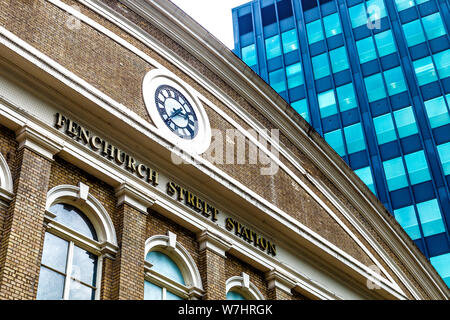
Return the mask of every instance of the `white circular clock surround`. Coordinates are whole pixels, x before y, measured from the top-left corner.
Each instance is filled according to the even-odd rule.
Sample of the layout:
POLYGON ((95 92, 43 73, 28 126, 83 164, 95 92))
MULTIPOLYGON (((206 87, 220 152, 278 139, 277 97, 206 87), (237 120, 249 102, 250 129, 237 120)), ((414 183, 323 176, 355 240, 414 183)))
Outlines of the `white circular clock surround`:
POLYGON ((207 114, 192 88, 168 72, 156 69, 148 72, 143 81, 143 97, 148 112, 153 122, 163 137, 167 139, 181 149, 190 152, 201 154, 207 150, 211 141, 211 130, 207 114))

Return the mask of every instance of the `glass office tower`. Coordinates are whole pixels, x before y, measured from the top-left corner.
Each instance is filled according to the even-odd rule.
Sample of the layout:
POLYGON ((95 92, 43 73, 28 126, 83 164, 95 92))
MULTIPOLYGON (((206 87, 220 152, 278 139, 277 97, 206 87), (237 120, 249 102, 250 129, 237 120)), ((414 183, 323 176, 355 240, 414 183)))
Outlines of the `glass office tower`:
POLYGON ((446 283, 450 286, 450 205, 449 201, 450 173, 450 43, 449 39, 450 21, 450 0, 254 0, 233 10, 235 53, 278 92, 302 116, 314 127, 385 205, 437 270, 446 283))

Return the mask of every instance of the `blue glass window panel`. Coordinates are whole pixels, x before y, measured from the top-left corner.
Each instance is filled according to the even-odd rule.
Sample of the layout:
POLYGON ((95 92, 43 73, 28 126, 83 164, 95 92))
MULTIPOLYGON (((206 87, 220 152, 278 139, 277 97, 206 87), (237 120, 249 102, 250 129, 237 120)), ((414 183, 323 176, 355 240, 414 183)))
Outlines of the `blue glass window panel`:
POLYGON ((382 57, 390 54, 396 52, 396 49, 391 29, 386 31, 382 32, 375 35, 375 40, 377 47, 379 56, 382 57))
POLYGON ((430 261, 433 266, 444 281, 449 288, 450 286, 450 253, 445 254, 433 257, 430 258, 430 261))
POLYGON ((436 13, 423 17, 422 20, 423 26, 428 39, 429 40, 439 37, 445 34, 446 34, 445 28, 444 26, 440 15, 438 11, 436 13))
POLYGON ((324 36, 321 21, 320 19, 306 24, 307 33, 308 37, 308 44, 312 44, 319 41, 324 39, 324 36))
POLYGON ((233 291, 229 291, 226 296, 226 300, 246 300, 240 293, 233 291))
POLYGON ((47 232, 45 233, 44 244, 41 263, 58 271, 62 273, 66 273, 66 266, 67 258, 69 243, 66 241, 54 235, 47 232))
POLYGON ((73 206, 68 204, 59 203, 50 207, 49 211, 56 215, 54 220, 85 236, 94 240, 97 240, 97 235, 94 228, 92 224, 86 216, 77 208, 73 206))
POLYGON ((432 60, 430 56, 427 56, 427 57, 414 61, 413 64, 418 81, 419 85, 424 85, 431 82, 439 80, 437 78, 437 77, 435 68, 432 60))
POLYGON ((339 15, 337 12, 335 13, 327 16, 323 18, 324 27, 326 36, 328 38, 338 34, 342 33, 341 22, 340 24, 339 15))
POLYGON ((326 53, 319 55, 312 58, 312 62, 314 73, 314 77, 315 79, 319 79, 324 77, 330 75, 330 69, 329 67, 327 53, 326 53))
POLYGON ((345 155, 345 149, 341 131, 341 129, 337 129, 339 130, 332 131, 324 134, 324 137, 326 141, 341 157, 345 155))
POLYGON ((162 300, 162 288, 150 282, 146 281, 144 283, 144 300, 162 300))
POLYGON ((448 110, 443 96, 441 96, 424 102, 425 107, 430 124, 431 128, 439 127, 450 123, 450 118, 448 110))
POLYGON ((386 93, 382 77, 380 73, 378 73, 371 76, 364 78, 365 86, 369 101, 370 102, 376 101, 386 97, 386 93))
POLYGON ((446 142, 448 143, 442 144, 437 146, 437 149, 442 166, 443 167, 444 175, 450 175, 450 142, 446 142))
POLYGON ((329 52, 330 56, 330 59, 332 67, 333 73, 336 73, 349 68, 346 50, 344 46, 339 48, 338 48, 329 52))
POLYGON ((347 150, 349 154, 357 152, 365 149, 366 148, 364 140, 364 137, 361 125, 361 123, 357 123, 355 124, 344 128, 344 132, 347 148, 347 150))
POLYGON ((281 55, 282 54, 281 49, 280 38, 279 34, 269 38, 265 40, 266 52, 266 56, 267 60, 274 58, 281 55))
POLYGON ((183 300, 183 298, 181 298, 181 297, 174 294, 169 291, 166 290, 166 300, 183 300))
POLYGON ((385 7, 384 2, 383 0, 368 0, 366 1, 367 11, 369 15, 369 18, 371 21, 378 20, 384 17, 387 15, 385 7))
POLYGON ((367 24, 367 16, 366 9, 364 5, 364 3, 362 3, 355 6, 349 8, 349 13, 351 21, 352 27, 354 28, 367 24))
POLYGON ((404 108, 393 112, 394 117, 399 137, 402 138, 418 133, 418 129, 416 123, 413 110, 411 106, 404 108))
POLYGON ((417 219, 413 205, 394 210, 394 214, 395 218, 409 236, 413 240, 421 238, 421 236, 419 228, 417 219))
POLYGON ((416 152, 408 154, 404 156, 407 169, 410 180, 412 185, 427 181, 431 179, 425 155, 423 150, 421 150, 416 152))
POLYGON ((358 106, 352 82, 343 86, 338 87, 336 88, 337 98, 338 96, 339 109, 341 112, 355 108, 358 106))
POLYGON ((401 67, 395 67, 397 68, 390 69, 384 72, 384 75, 388 92, 389 95, 392 96, 399 93, 403 92, 407 90, 403 74, 401 67))
POLYGON ((171 258, 164 254, 158 251, 151 251, 146 255, 146 260, 152 264, 152 269, 157 272, 176 282, 180 283, 184 285, 185 284, 183 276, 179 268, 171 258))
POLYGON ((285 54, 287 53, 298 49, 298 41, 297 36, 296 29, 292 29, 285 32, 281 34, 282 38, 283 48, 283 50, 285 54))
POLYGON ((274 90, 278 92, 278 93, 286 90, 286 82, 283 68, 269 73, 269 81, 270 85, 274 90))
POLYGON ((384 115, 377 117, 373 119, 375 129, 378 142, 380 145, 397 139, 397 136, 395 130, 394 125, 391 114, 389 113, 384 115))
POLYGON ((401 11, 409 8, 415 6, 414 0, 395 0, 396 5, 397 9, 399 12, 401 11))
POLYGON ((436 54, 434 54, 434 59, 438 73, 441 79, 443 79, 450 76, 450 49, 447 50, 436 54))
POLYGON ((321 117, 324 118, 332 115, 337 113, 337 108, 335 96, 333 89, 325 92, 318 94, 318 100, 321 117))
POLYGON ((38 287, 36 299, 39 300, 62 300, 63 296, 65 277, 62 275, 42 266, 40 270, 38 287))
POLYGON ((417 6, 418 5, 429 1, 431 0, 415 0, 417 6))
POLYGON ((442 219, 442 217, 437 200, 433 199, 428 201, 419 203, 416 205, 418 211, 419 217, 421 224, 423 233, 425 237, 440 233, 445 232, 445 228, 442 219))
POLYGON ((366 168, 361 168, 354 171, 358 176, 367 186, 374 194, 376 194, 375 187, 373 182, 373 178, 370 167, 364 167, 366 168))
POLYGON ((309 123, 310 121, 309 116, 309 112, 306 99, 301 99, 303 100, 296 101, 291 104, 291 105, 297 113, 298 113, 309 123))
POLYGON ((257 64, 257 59, 256 48, 255 44, 251 44, 251 45, 244 47, 241 49, 242 55, 242 59, 248 66, 252 66, 257 64))
POLYGON ((425 41, 425 37, 421 24, 419 20, 414 20, 414 21, 407 23, 403 25, 403 30, 407 43, 409 47, 416 45, 425 41))
POLYGON ((301 62, 294 64, 286 67, 286 73, 288 85, 289 90, 290 89, 301 85, 304 83, 301 62))
POLYGON ((372 37, 368 37, 368 38, 363 39, 356 42, 359 59, 361 64, 375 59, 377 58, 374 42, 372 37))
POLYGON ((74 246, 73 253, 72 277, 84 283, 95 287, 96 283, 97 266, 97 262, 98 258, 97 256, 85 250, 78 247, 79 246, 74 246))
POLYGON ((388 191, 392 191, 403 188, 408 186, 408 182, 406 176, 406 174, 402 159, 403 158, 400 157, 389 160, 383 162, 383 166, 388 186, 388 191))

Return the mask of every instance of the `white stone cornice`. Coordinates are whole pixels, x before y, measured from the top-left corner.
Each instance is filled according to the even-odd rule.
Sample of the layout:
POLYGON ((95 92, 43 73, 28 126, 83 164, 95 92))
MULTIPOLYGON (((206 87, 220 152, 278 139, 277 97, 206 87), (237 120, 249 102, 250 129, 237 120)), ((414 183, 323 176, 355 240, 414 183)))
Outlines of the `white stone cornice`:
POLYGON ((270 289, 277 288, 290 295, 292 295, 292 289, 296 286, 296 282, 290 279, 282 274, 276 270, 272 270, 268 272, 267 272, 265 276, 267 281, 268 281, 268 288, 270 289))
POLYGON ((223 257, 226 257, 226 252, 230 251, 231 245, 231 244, 223 239, 207 230, 202 231, 198 236, 197 234, 197 241, 199 242, 199 246, 200 250, 208 249, 223 257))
POLYGON ((63 147, 63 142, 56 138, 57 137, 52 137, 42 133, 38 130, 26 124, 16 132, 16 139, 19 143, 18 150, 20 150, 23 148, 27 148, 37 153, 47 159, 53 162, 53 156, 60 152, 63 147))
POLYGON ((113 260, 115 259, 117 253, 119 248, 115 245, 109 242, 103 242, 100 246, 100 250, 101 254, 110 259, 113 260))
POLYGON ((116 188, 117 206, 125 203, 136 209, 142 213, 147 215, 147 209, 152 206, 155 202, 154 198, 150 197, 134 187, 127 183, 123 183, 116 188))
POLYGON ((8 203, 13 199, 14 195, 13 193, 6 190, 0 188, 0 201, 7 203, 8 203))

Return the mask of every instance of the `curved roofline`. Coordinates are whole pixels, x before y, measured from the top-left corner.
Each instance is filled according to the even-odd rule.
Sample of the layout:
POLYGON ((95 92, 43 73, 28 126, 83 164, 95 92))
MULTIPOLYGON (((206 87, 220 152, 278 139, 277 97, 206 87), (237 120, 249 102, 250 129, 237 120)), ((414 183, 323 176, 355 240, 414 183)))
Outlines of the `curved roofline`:
POLYGON ((209 68, 260 112, 270 121, 301 151, 307 155, 349 200, 362 215, 370 222, 372 227, 381 235, 386 243, 392 244, 391 249, 398 254, 401 261, 407 266, 415 278, 430 295, 439 299, 443 297, 450 298, 448 288, 432 266, 394 218, 377 198, 353 171, 316 131, 311 125, 307 122, 274 90, 270 86, 227 47, 214 36, 181 9, 170 1, 164 0, 119 0, 126 6, 145 19, 152 18, 151 23, 182 46, 209 68), (425 275, 439 288, 440 293, 434 292, 433 287, 422 281, 425 275), (412 269, 414 258, 422 268, 419 275, 412 269), (308 146, 298 144, 303 139, 307 139, 311 142, 309 150, 305 150, 308 146), (331 175, 330 170, 334 173, 339 172, 339 176, 331 175), (200 45, 203 51, 196 50, 200 45), (149 10, 152 6, 156 10, 149 10))

